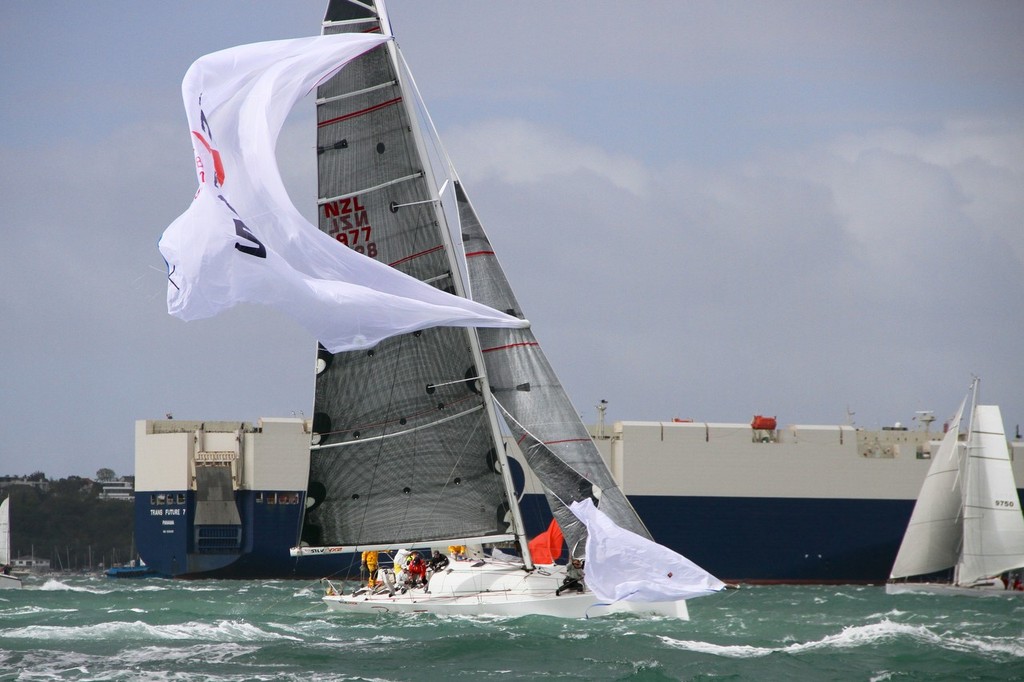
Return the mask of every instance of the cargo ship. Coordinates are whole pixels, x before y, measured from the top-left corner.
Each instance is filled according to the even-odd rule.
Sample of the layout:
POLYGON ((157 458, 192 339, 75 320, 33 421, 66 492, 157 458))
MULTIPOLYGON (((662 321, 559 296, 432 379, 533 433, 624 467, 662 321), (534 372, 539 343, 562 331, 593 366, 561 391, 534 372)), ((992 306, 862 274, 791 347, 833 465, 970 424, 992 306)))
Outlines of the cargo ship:
MULTIPOLYGON (((929 418, 918 420, 919 428, 896 426, 872 430, 845 425, 776 425, 774 418, 756 418, 749 424, 682 421, 649 422, 627 421, 590 426, 591 434, 615 477, 655 538, 725 580, 752 583, 882 583, 886 580, 941 430, 931 431, 929 418)), ((299 541, 309 467, 310 421, 297 418, 263 418, 253 423, 164 419, 136 423, 135 535, 140 555, 156 575, 186 578, 315 578, 358 574, 359 558, 344 554, 294 558, 287 551, 299 541)), ((524 519, 531 534, 540 533, 551 520, 541 490, 512 441, 506 441, 517 492, 521 493, 524 519)), ((1010 443, 1016 482, 1024 481, 1024 444, 1018 438, 1010 443)))

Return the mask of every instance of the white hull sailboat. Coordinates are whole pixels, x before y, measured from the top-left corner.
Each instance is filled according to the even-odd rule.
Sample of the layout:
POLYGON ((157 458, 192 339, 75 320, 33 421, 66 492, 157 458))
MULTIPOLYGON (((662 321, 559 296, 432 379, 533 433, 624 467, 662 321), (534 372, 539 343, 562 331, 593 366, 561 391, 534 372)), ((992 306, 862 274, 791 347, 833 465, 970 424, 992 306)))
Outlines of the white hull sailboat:
MULTIPOLYGON (((11 553, 10 499, 8 496, 0 505, 0 567, 10 567, 11 553)), ((0 572, 0 589, 18 589, 22 588, 22 582, 18 577, 6 573, 0 572)))
POLYGON ((456 561, 449 564, 449 568, 431 577, 427 587, 415 587, 389 594, 387 589, 360 588, 349 594, 343 594, 340 587, 329 582, 328 593, 322 599, 330 609, 342 612, 368 614, 395 612, 400 613, 430 613, 438 615, 486 615, 506 617, 537 615, 571 618, 587 618, 619 613, 630 613, 688 619, 686 600, 655 602, 620 601, 613 603, 600 602, 591 592, 554 594, 565 578, 565 567, 556 565, 537 565, 534 571, 524 572, 522 564, 513 564, 498 560, 482 559, 477 561, 456 561))
POLYGON ((1024 572, 1024 520, 1009 457, 999 406, 976 404, 978 383, 975 378, 970 391, 969 423, 965 436, 960 433, 961 421, 969 401, 965 398, 941 443, 924 482, 886 587, 888 594, 918 593, 979 596, 1024 595, 1020 585, 1024 572))
POLYGON ((430 576, 429 585, 343 592, 331 584, 324 603, 336 610, 580 617, 614 611, 652 612, 686 618, 686 599, 719 591, 725 585, 682 556, 656 544, 611 475, 534 336, 462 184, 434 131, 394 37, 382 0, 330 0, 320 37, 242 46, 202 57, 191 66, 182 85, 200 187, 190 208, 165 231, 159 247, 168 265, 168 310, 186 319, 204 318, 243 300, 275 306, 299 320, 319 338, 306 512, 295 556, 467 546, 474 559, 450 550, 448 566, 430 576), (316 88, 319 230, 303 219, 283 190, 274 152, 280 128, 296 100, 316 88), (584 567, 552 567, 556 555, 534 561, 502 439, 505 432, 515 437, 530 467, 543 484, 561 538, 584 567))

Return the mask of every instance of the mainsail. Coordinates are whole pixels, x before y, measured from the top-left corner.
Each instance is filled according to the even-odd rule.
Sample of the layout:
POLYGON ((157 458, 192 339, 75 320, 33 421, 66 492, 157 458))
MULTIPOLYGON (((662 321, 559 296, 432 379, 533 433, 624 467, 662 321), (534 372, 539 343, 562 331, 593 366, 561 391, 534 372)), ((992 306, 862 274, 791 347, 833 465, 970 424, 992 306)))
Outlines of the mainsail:
MULTIPOLYGON (((320 349, 315 395, 308 512, 301 539, 310 545, 393 546, 461 538, 517 538, 526 549, 517 507, 509 498, 510 480, 500 443, 476 337, 468 330, 438 327, 388 338, 368 350, 332 354, 320 349)), ((439 184, 429 164, 394 43, 389 43, 364 54, 319 88, 317 95, 319 195, 319 228, 337 241, 443 291, 464 297, 466 289, 440 200, 439 184)), ((363 3, 331 2, 325 23, 325 33, 390 33, 386 16, 363 3)))
POLYGON ((967 584, 1011 570, 1024 567, 1024 520, 1010 462, 1001 414, 998 405, 978 405, 975 409, 966 450, 967 459, 963 515, 964 535, 962 554, 957 571, 957 583, 967 584))

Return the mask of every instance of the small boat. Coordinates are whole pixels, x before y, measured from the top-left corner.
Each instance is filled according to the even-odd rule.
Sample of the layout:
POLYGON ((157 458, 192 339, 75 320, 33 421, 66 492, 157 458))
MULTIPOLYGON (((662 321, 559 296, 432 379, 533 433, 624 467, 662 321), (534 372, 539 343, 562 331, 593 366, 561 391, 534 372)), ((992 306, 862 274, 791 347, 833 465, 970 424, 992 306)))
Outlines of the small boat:
POLYGON ((106 576, 112 578, 142 578, 155 575, 155 572, 140 559, 136 561, 131 561, 128 565, 114 566, 108 569, 105 573, 106 576))
POLYGON ((944 436, 923 484, 886 587, 888 594, 913 592, 952 595, 1022 594, 1020 577, 1024 569, 1024 520, 1010 462, 1001 414, 998 405, 976 405, 979 381, 975 380, 944 436), (970 420, 964 435, 959 432, 966 407, 970 420))
POLYGON ((0 503, 0 589, 22 589, 22 580, 11 574, 11 545, 10 506, 10 496, 0 503))

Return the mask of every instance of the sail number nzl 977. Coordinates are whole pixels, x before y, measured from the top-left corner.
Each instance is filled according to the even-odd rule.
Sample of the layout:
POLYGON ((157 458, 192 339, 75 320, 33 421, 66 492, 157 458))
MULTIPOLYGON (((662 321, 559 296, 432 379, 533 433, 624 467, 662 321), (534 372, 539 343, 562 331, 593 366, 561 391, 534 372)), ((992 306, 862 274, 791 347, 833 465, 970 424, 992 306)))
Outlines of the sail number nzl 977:
POLYGON ((334 238, 358 252, 373 258, 377 257, 377 246, 373 240, 373 231, 368 218, 367 210, 361 203, 358 196, 339 199, 323 204, 323 216, 327 223, 327 233, 334 238))

